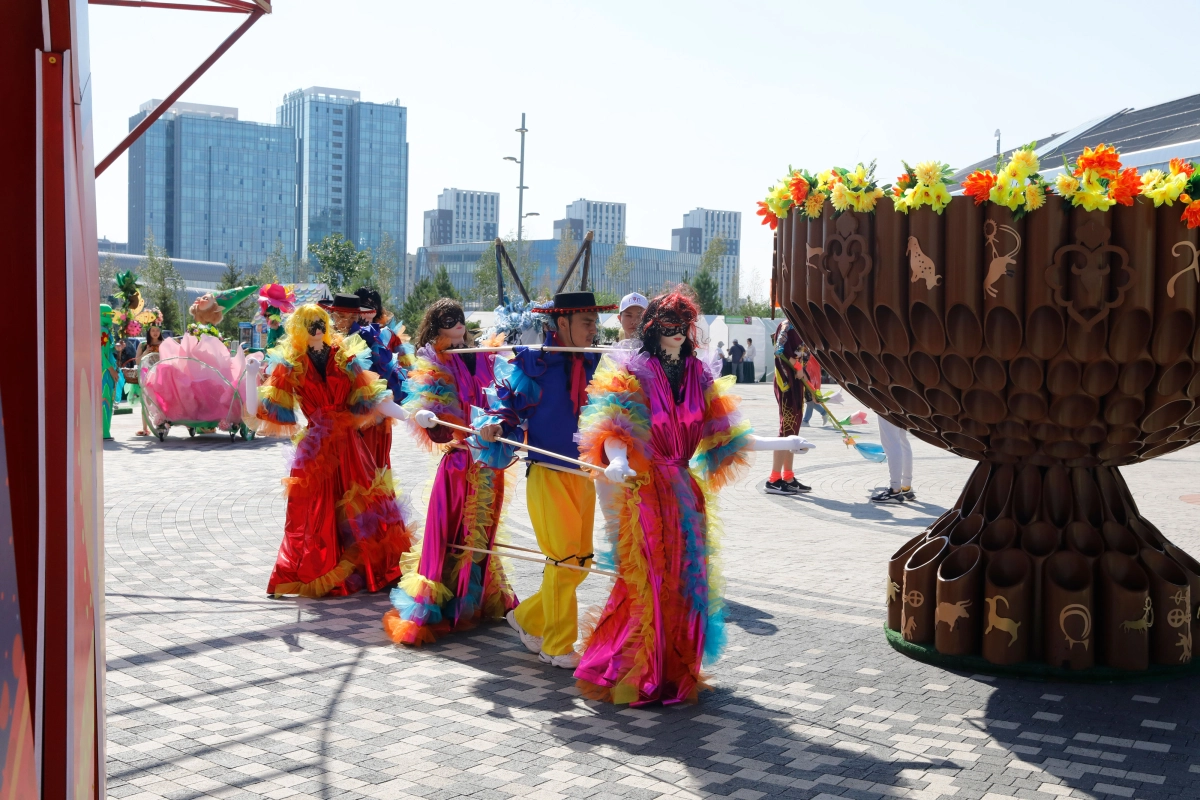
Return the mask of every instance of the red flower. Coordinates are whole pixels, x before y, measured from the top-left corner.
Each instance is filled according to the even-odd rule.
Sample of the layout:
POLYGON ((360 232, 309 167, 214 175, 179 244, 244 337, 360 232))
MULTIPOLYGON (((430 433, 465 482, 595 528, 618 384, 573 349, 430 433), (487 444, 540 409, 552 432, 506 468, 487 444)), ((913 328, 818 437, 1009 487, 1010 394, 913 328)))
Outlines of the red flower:
POLYGON ((1200 227, 1200 200, 1191 202, 1187 205, 1180 220, 1186 221, 1189 229, 1200 227))
POLYGON ((1141 193, 1141 179, 1136 168, 1131 167, 1124 170, 1110 185, 1111 196, 1117 203, 1127 206, 1132 206, 1136 197, 1141 193))
POLYGON ((759 201, 757 204, 759 208, 756 214, 763 217, 762 224, 769 225, 772 230, 776 230, 778 223, 778 218, 774 212, 772 212, 764 201, 759 201))
POLYGON ((977 170, 969 175, 963 184, 963 193, 968 196, 974 197, 976 206, 983 204, 988 198, 991 190, 995 185, 997 178, 991 171, 985 171, 977 170))
POLYGON ((809 184, 802 176, 799 172, 795 172, 790 184, 790 191, 793 202, 799 205, 804 203, 809 191, 809 184))

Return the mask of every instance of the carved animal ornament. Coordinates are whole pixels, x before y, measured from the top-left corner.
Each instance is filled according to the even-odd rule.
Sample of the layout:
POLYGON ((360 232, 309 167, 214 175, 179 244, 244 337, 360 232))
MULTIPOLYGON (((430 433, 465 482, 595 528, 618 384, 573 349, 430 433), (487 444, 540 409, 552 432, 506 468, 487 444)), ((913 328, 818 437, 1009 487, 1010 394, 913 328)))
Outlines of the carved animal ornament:
POLYGON ((1175 284, 1178 278, 1187 273, 1193 273, 1196 281, 1200 283, 1200 251, 1189 241, 1184 240, 1177 243, 1172 247, 1172 255, 1180 256, 1179 248, 1183 247, 1190 251, 1182 254, 1190 259, 1188 266, 1173 275, 1167 285, 1167 296, 1173 298, 1175 294, 1175 284))
POLYGON ((1151 598, 1147 597, 1144 605, 1143 616, 1136 620, 1125 621, 1121 625, 1121 630, 1126 632, 1137 631, 1147 633, 1154 623, 1154 616, 1151 598))
POLYGON ((984 225, 986 244, 991 248, 992 256, 983 286, 986 292, 993 297, 998 296, 998 291, 995 287, 996 282, 1003 277, 1013 278, 1016 272, 1012 268, 1016 263, 1014 257, 1019 252, 1022 242, 1021 237, 1014 227, 1006 225, 999 225, 993 220, 987 220, 984 225), (999 251, 998 239, 1000 234, 1005 234, 1013 240, 1012 249, 1002 255, 999 251))
POLYGON ((1167 615, 1167 622, 1173 628, 1183 628, 1175 645, 1181 648, 1180 663, 1190 663, 1192 656, 1192 643, 1190 623, 1190 614, 1188 610, 1190 603, 1190 588, 1177 591, 1170 599, 1179 606, 1170 610, 1167 615))
POLYGON ((942 276, 936 274, 936 264, 922 250, 917 237, 909 235, 906 253, 909 257, 911 276, 911 282, 915 283, 924 280, 927 290, 931 290, 941 284, 942 276))
POLYGON ((901 587, 889 577, 886 580, 886 599, 887 603, 891 603, 897 600, 898 598, 899 591, 901 587))
POLYGON ((1065 309, 1070 317, 1088 332, 1097 324, 1109 316, 1110 312, 1121 305, 1128 290, 1137 276, 1137 270, 1130 265, 1127 251, 1120 247, 1108 244, 1112 232, 1095 219, 1090 219, 1075 232, 1076 243, 1060 247, 1055 253, 1053 263, 1045 269, 1045 281, 1053 290, 1054 302, 1065 309), (1127 279, 1120 281, 1121 272, 1129 273, 1127 279), (1060 282, 1060 277, 1066 278, 1065 283, 1060 282))
POLYGON ((988 607, 987 616, 987 626, 984 632, 985 635, 991 632, 994 628, 1009 634, 1011 638, 1007 646, 1011 647, 1018 639, 1021 622, 1000 616, 997 610, 997 601, 1003 601, 1005 608, 1009 608, 1009 602, 1002 594, 994 597, 984 597, 985 603, 988 607))
POLYGON ((854 214, 844 213, 834 221, 835 231, 834 235, 825 240, 823 251, 819 259, 822 266, 824 284, 830 291, 824 293, 825 300, 842 312, 850 305, 865 286, 867 277, 873 269, 873 261, 867 239, 858 232, 859 222, 854 214))
POLYGON ((1085 651, 1089 646, 1092 623, 1090 610, 1082 604, 1071 604, 1066 606, 1060 611, 1059 618, 1060 631, 1063 633, 1068 649, 1072 648, 1077 644, 1082 644, 1085 651), (1067 628, 1067 621, 1077 616, 1081 621, 1081 631, 1078 639, 1072 637, 1067 628))
POLYGON ((951 631, 955 630, 957 623, 959 619, 969 619, 969 614, 966 609, 972 604, 970 599, 958 601, 957 603, 939 603, 936 609, 935 616, 935 625, 939 623, 945 623, 949 625, 951 631))

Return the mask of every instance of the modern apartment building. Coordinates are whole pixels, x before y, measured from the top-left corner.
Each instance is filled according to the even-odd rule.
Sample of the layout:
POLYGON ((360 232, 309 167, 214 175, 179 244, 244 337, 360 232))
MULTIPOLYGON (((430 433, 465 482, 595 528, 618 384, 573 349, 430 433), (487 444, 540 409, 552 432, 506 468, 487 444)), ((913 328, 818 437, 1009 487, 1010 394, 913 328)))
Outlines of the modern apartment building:
MULTIPOLYGON (((238 120, 236 108, 177 102, 129 149, 128 208, 128 252, 141 255, 148 234, 174 258, 225 263, 235 260, 243 269, 258 268, 279 239, 291 250, 295 245, 295 139, 291 130, 280 126, 238 120)), ((132 130, 160 101, 150 100, 128 121, 132 130)))
POLYGON ((580 199, 567 206, 565 219, 554 221, 554 238, 561 239, 563 231, 569 229, 574 233, 581 229, 585 231, 590 230, 594 232, 595 243, 615 244, 625 240, 626 230, 626 205, 622 203, 600 202, 580 199), (572 223, 573 219, 581 222, 578 226, 572 223))
POLYGON ((287 93, 277 112, 277 124, 293 130, 297 151, 295 225, 298 234, 295 249, 297 259, 306 257, 309 245, 337 232, 360 249, 378 247, 385 232, 389 234, 398 255, 407 252, 408 147, 406 138, 407 110, 398 100, 383 104, 361 101, 360 92, 316 86, 287 93))
POLYGON ((739 267, 741 212, 698 208, 684 214, 682 228, 672 230, 672 249, 679 252, 704 254, 714 238, 721 238, 725 246, 717 276, 722 302, 726 304, 733 304, 740 295, 739 278, 739 267))
MULTIPOLYGON (((492 241, 498 236, 498 221, 499 193, 448 188, 439 195, 437 211, 439 220, 448 220, 450 228, 450 240, 438 242, 444 244, 454 244, 470 242, 492 241)), ((431 212, 426 212, 427 218, 431 212)))

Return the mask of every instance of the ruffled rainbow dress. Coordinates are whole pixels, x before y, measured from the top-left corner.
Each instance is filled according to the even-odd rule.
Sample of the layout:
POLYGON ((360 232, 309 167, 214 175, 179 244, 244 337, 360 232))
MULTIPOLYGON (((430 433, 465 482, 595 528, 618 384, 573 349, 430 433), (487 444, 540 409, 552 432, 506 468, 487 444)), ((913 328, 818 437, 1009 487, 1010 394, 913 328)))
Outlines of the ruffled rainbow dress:
MULTIPOLYGON (((423 429, 410 418, 409 425, 417 441, 429 449, 441 447, 443 452, 432 486, 423 540, 402 558, 404 577, 391 594, 392 608, 383 617, 384 630, 394 642, 415 645, 431 642, 447 632, 469 628, 482 619, 500 619, 518 603, 499 558, 457 548, 456 544, 482 550, 495 549, 505 494, 505 464, 475 459, 459 433, 443 427, 423 429)), ((479 407, 483 405, 485 387, 492 383, 492 357, 458 355, 427 346, 418 351, 417 360, 404 381, 405 409, 414 415, 421 410, 429 410, 442 419, 458 425, 484 424, 479 407)))
POLYGON ((716 661, 725 643, 723 585, 716 562, 719 520, 714 505, 714 493, 748 465, 744 450, 752 430, 736 411, 740 398, 730 393, 735 377, 718 378, 710 366, 691 356, 684 367, 681 402, 676 403, 671 385, 657 359, 643 354, 618 352, 605 357, 588 388, 590 399, 580 418, 580 450, 585 461, 606 465, 604 444, 611 439, 626 443, 631 467, 638 473, 629 487, 616 490, 610 511, 619 517, 619 535, 613 565, 621 575, 587 638, 576 675, 580 690, 590 698, 634 705, 694 701, 705 685, 700 666, 716 661))
POLYGON ((283 479, 287 501, 284 536, 267 591, 274 595, 296 594, 309 597, 351 594, 360 590, 379 591, 400 577, 400 556, 412 546, 408 525, 388 469, 377 467, 358 430, 381 419, 375 407, 392 396, 383 380, 368 369, 370 353, 362 338, 352 336, 332 346, 323 377, 306 354, 294 362, 286 345, 270 351, 257 414, 264 421, 259 433, 292 433, 298 430, 297 410, 301 411, 308 422, 294 437, 295 448, 288 476, 283 479))

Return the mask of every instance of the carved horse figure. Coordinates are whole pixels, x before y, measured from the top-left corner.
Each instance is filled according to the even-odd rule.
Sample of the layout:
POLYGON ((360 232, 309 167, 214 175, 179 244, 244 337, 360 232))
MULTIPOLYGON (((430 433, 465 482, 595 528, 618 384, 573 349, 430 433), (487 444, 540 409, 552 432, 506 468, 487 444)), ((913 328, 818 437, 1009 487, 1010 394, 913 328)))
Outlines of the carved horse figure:
POLYGON ((943 602, 938 604, 935 613, 935 624, 944 622, 949 625, 951 631, 955 630, 958 619, 969 619, 969 614, 966 609, 971 605, 971 600, 967 599, 952 604, 943 602))
POLYGON ((993 220, 986 220, 984 226, 985 238, 992 251, 992 256, 984 282, 984 290, 993 297, 999 294, 994 284, 1002 277, 1015 277, 1015 272, 1012 268, 1015 264, 1014 257, 1021 247, 1021 237, 1013 227, 1006 225, 999 225, 993 220), (999 252, 998 241, 999 232, 1008 233, 1015 241, 1013 248, 1002 256, 999 252))

